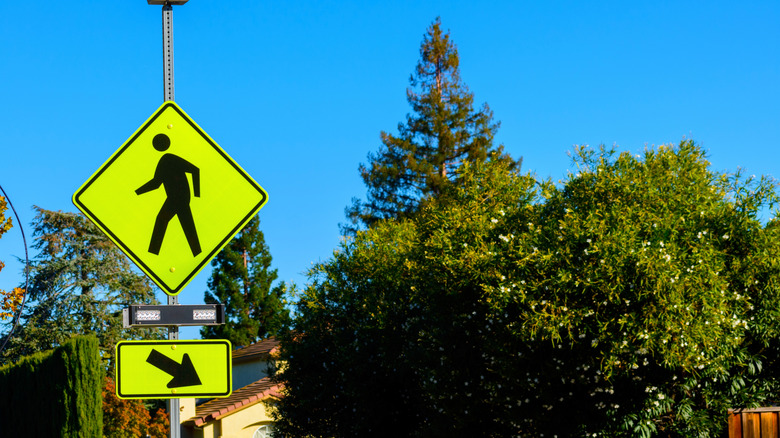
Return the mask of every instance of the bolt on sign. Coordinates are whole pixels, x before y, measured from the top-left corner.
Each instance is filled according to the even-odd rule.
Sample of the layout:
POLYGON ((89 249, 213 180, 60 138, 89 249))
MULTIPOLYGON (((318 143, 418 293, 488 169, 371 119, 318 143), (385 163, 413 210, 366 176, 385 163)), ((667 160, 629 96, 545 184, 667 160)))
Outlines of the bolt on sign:
POLYGON ((116 389, 118 397, 126 399, 135 398, 196 398, 227 397, 232 393, 231 352, 231 343, 226 340, 177 340, 161 341, 119 341, 115 347, 116 359, 116 389))
POLYGON ((177 295, 194 277, 251 219, 268 200, 267 192, 258 184, 174 102, 168 100, 73 194, 73 203, 113 241, 168 295, 177 295))

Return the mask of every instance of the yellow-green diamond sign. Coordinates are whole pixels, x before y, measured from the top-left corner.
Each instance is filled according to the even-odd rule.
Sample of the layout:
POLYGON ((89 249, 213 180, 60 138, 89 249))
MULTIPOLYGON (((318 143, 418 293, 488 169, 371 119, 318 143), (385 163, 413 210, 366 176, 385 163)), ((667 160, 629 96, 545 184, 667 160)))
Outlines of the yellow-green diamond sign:
POLYGON ((116 346, 116 390, 118 397, 126 399, 135 398, 190 398, 227 397, 232 393, 231 354, 231 343, 226 340, 175 340, 159 341, 120 341, 116 346))
POLYGON ((267 201, 268 195, 254 180, 175 103, 170 101, 164 103, 73 195, 73 203, 103 231, 168 295, 176 295, 251 219, 267 201))

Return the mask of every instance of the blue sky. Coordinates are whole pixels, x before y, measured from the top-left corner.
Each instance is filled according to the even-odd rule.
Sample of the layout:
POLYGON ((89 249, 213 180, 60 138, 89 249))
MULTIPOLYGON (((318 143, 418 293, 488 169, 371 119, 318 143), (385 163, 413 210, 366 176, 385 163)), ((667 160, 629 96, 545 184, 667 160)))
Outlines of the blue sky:
MULTIPOLYGON (((769 1, 729 2, 624 2, 306 1, 290 2, 193 0, 174 9, 176 102, 269 193, 269 201, 259 216, 281 280, 305 284, 304 272, 314 262, 326 260, 341 240, 338 225, 351 198, 366 195, 357 168, 369 152, 378 150, 380 131, 394 132, 409 110, 405 94, 425 28, 439 15, 459 49, 462 78, 480 104, 487 101, 501 125, 496 140, 540 177, 562 178, 572 165, 567 154, 575 144, 614 145, 631 152, 692 137, 708 151, 714 169, 780 176, 780 3, 769 1)), ((0 3, 0 183, 19 211, 29 237, 34 204, 47 209, 72 211, 71 194, 163 103, 161 9, 142 0, 38 2, 7 1, 0 3)), ((25 253, 16 227, 0 240, 0 259, 8 264, 0 274, 0 289, 18 285, 21 267, 13 258, 25 253)), ((181 303, 201 303, 206 288, 207 268, 179 295, 181 303)))

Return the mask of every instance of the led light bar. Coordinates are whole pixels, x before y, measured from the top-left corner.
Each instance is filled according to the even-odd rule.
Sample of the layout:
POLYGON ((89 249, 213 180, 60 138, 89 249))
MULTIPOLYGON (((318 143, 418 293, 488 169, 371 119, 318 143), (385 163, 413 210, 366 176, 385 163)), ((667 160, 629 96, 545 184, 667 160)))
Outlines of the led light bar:
POLYGON ((139 321, 159 321, 161 313, 160 310, 138 310, 135 314, 136 319, 139 321))
POLYGON ((193 320, 200 321, 208 320, 208 321, 212 320, 216 320, 217 316, 217 312, 216 309, 193 309, 193 320))
POLYGON ((188 326, 219 325, 224 324, 224 304, 203 304, 199 305, 131 305, 123 310, 123 328, 138 327, 155 327, 188 326))

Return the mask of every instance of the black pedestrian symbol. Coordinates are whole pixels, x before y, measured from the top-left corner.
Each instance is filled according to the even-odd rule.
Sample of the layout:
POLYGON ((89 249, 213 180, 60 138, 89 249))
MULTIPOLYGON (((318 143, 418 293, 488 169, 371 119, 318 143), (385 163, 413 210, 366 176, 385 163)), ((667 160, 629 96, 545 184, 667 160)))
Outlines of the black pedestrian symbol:
MULTIPOLYGON (((190 190, 186 173, 192 174, 193 192, 194 197, 200 197, 200 187, 199 168, 180 157, 167 152, 159 161, 152 179, 134 192, 139 195, 156 189, 163 185, 167 197, 156 218, 148 252, 158 255, 169 223, 174 216, 178 217, 193 256, 197 256, 201 251, 200 245, 190 206, 190 190)), ((155 149, 161 152, 166 151, 170 145, 170 138, 164 134, 158 134, 153 138, 152 143, 155 149)))

